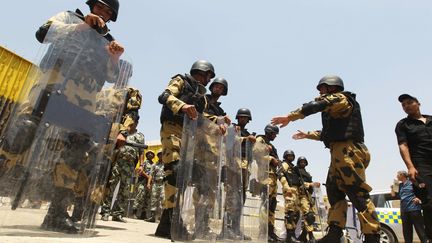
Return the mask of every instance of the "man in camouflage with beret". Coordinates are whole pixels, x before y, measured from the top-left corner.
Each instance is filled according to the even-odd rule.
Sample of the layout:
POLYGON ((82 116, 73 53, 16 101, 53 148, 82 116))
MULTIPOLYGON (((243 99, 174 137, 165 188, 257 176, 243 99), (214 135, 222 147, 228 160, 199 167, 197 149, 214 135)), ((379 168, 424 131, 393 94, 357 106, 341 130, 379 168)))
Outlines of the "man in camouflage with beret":
POLYGON ((208 102, 205 96, 206 91, 205 87, 215 75, 214 67, 210 62, 203 60, 199 60, 194 63, 191 68, 189 74, 178 74, 173 77, 166 88, 158 98, 159 102, 163 105, 160 120, 162 125, 160 133, 162 146, 162 157, 164 162, 165 178, 165 196, 164 209, 162 213, 161 219, 155 233, 156 236, 171 238, 171 218, 175 204, 175 197, 177 190, 176 184, 177 174, 177 167, 179 162, 183 122, 184 115, 186 115, 191 119, 197 119, 198 113, 202 113, 208 107, 208 102))
POLYGON ((293 139, 302 139, 306 138, 323 141, 326 147, 330 148, 331 156, 331 162, 328 173, 326 184, 328 198, 331 206, 328 218, 329 231, 319 242, 326 242, 331 243, 339 241, 346 223, 347 208, 348 204, 345 198, 347 196, 357 210, 362 232, 364 236, 364 242, 380 242, 380 225, 375 211, 375 207, 370 198, 369 192, 373 189, 366 182, 365 170, 368 166, 370 161, 370 154, 364 143, 364 134, 360 106, 356 100, 356 94, 344 90, 343 81, 339 76, 329 75, 323 77, 316 86, 321 95, 313 101, 305 104, 300 108, 290 113, 286 116, 273 117, 272 124, 284 127, 291 122, 322 111, 323 128, 321 131, 307 132, 300 131, 293 135, 293 139))
POLYGON ((162 150, 159 150, 157 153, 158 160, 154 162, 153 169, 151 175, 152 179, 151 202, 150 213, 150 217, 145 221, 151 222, 155 222, 157 217, 158 219, 162 210, 162 206, 164 199, 164 185, 163 180, 165 176, 163 159, 162 156, 162 150))
POLYGON ((126 222, 123 218, 125 216, 131 194, 130 188, 131 184, 131 178, 133 174, 136 162, 143 160, 143 148, 132 145, 137 144, 144 145, 144 135, 136 130, 138 120, 136 120, 130 128, 124 144, 118 144, 118 149, 116 159, 111 170, 111 174, 109 178, 109 193, 104 202, 101 209, 102 220, 107 221, 110 214, 113 221, 126 222), (117 186, 119 190, 115 190, 117 186))
POLYGON ((136 214, 137 218, 142 219, 148 219, 150 216, 150 204, 153 180, 152 176, 154 164, 153 160, 155 156, 154 151, 148 150, 145 154, 146 160, 141 162, 137 166, 136 172, 138 176, 138 187, 137 192, 133 206, 134 213, 136 214))

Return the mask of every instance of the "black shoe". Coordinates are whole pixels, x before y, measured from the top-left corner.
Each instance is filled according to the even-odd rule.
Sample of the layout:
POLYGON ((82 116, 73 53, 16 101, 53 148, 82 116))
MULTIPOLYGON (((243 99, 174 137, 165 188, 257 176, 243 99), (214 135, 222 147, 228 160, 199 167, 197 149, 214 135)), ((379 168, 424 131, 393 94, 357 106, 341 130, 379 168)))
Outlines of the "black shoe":
POLYGON ((69 217, 56 215, 58 216, 53 216, 49 214, 48 213, 45 217, 43 222, 41 226, 42 229, 51 231, 60 232, 71 234, 75 234, 78 233, 78 229, 75 227, 73 222, 69 217))
POLYGON ((102 214, 101 220, 104 221, 109 221, 109 215, 108 214, 104 214, 103 216, 102 214))
MULTIPOLYGON (((298 241, 301 239, 297 240, 297 238, 295 236, 295 231, 293 230, 287 230, 286 243, 299 243, 304 241, 298 241)), ((305 240, 304 242, 306 242, 305 240)))
POLYGON ((279 237, 273 232, 269 232, 268 235, 268 242, 284 242, 282 241, 284 240, 279 237))
POLYGON ((155 212, 153 211, 150 212, 150 217, 145 219, 144 220, 148 222, 155 222, 156 221, 155 218, 155 212))
POLYGON ((365 234, 364 241, 362 242, 367 243, 380 243, 380 234, 365 234))
POLYGON ((127 223, 127 221, 120 215, 116 216, 114 216, 112 217, 112 221, 120 222, 125 223, 127 223))
POLYGON ((222 231, 216 238, 217 240, 221 240, 226 239, 238 241, 243 240, 243 236, 241 234, 237 234, 230 228, 228 227, 222 231))
POLYGON ((316 241, 318 243, 333 243, 340 242, 340 238, 342 237, 343 233, 341 228, 337 226, 333 225, 330 225, 327 233, 323 238, 316 241))
POLYGON ((171 239, 171 217, 173 208, 169 209, 164 209, 162 213, 160 221, 156 230, 155 235, 156 236, 168 239, 171 239))
POLYGON ((310 239, 306 242, 311 243, 316 243, 316 240, 313 234, 313 232, 308 232, 309 238, 310 239))

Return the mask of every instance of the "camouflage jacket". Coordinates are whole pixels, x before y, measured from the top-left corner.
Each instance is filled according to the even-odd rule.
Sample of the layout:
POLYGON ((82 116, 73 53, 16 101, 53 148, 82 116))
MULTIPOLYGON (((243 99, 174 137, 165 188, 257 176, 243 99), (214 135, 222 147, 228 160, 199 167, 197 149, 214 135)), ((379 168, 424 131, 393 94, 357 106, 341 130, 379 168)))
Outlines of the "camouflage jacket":
POLYGON ((161 183, 163 180, 165 175, 164 170, 164 164, 159 162, 158 162, 153 165, 153 170, 152 174, 153 180, 155 183, 161 183))
MULTIPOLYGON (((120 146, 118 154, 118 158, 129 161, 134 164, 138 163, 139 156, 143 153, 143 149, 134 147, 129 145, 125 145, 121 147, 120 146)), ((135 133, 127 136, 126 141, 127 142, 137 143, 140 144, 144 144, 144 136, 141 132, 137 132, 135 133)))

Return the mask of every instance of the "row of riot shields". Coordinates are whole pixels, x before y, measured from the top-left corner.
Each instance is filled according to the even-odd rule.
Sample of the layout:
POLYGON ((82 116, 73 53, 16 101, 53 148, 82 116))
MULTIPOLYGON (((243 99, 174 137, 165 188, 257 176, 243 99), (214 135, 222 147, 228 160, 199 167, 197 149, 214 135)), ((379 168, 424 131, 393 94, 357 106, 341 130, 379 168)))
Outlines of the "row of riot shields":
POLYGON ((42 58, 35 70, 31 71, 39 73, 37 80, 28 88, 29 92, 22 92, 20 100, 25 100, 13 112, 1 136, 0 145, 0 234, 15 235, 13 234, 38 235, 53 231, 71 233, 91 233, 95 226, 95 217, 103 196, 118 131, 118 126, 124 106, 128 81, 132 74, 131 62, 117 59, 108 52, 108 40, 91 28, 83 29, 74 28, 83 21, 71 12, 62 23, 53 22, 45 38, 45 50, 42 58))
POLYGON ((171 233, 172 240, 179 241, 194 239, 201 242, 228 241, 242 241, 246 239, 256 242, 261 242, 267 240, 267 227, 268 191, 267 187, 268 175, 268 152, 267 148, 258 144, 246 146, 251 150, 251 178, 252 192, 247 194, 246 203, 243 202, 243 193, 242 180, 248 178, 242 178, 241 164, 241 144, 242 140, 234 126, 229 126, 226 132, 222 133, 219 126, 201 115, 195 121, 186 117, 184 122, 180 164, 177 176, 177 185, 176 206, 173 211, 171 233))

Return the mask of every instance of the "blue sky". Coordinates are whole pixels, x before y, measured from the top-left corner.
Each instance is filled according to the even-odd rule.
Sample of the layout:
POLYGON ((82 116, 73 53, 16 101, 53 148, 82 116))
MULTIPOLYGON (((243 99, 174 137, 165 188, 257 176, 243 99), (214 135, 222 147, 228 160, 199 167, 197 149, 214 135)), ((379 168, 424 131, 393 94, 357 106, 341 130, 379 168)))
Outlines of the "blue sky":
MULTIPOLYGON (((318 95, 316 85, 320 78, 327 74, 337 74, 344 79, 346 89, 355 93, 361 105, 366 136, 365 141, 372 155, 372 160, 367 172, 367 179, 374 189, 388 189, 397 170, 405 168, 398 151, 394 128, 396 123, 405 116, 397 99, 398 95, 406 92, 415 96, 420 100, 423 113, 432 113, 431 80, 432 52, 432 1, 373 0, 351 1, 322 0, 298 1, 278 0, 268 1, 246 0, 223 0, 213 1, 191 0, 160 0, 156 1, 122 0, 117 23, 109 23, 112 35, 126 47, 126 54, 134 63, 132 86, 139 88, 144 98, 139 128, 146 136, 147 140, 159 140, 159 121, 160 107, 156 98, 166 86, 171 77, 178 73, 187 73, 194 60, 207 59, 214 64, 217 77, 225 77, 229 83, 229 94, 221 99, 223 107, 233 119, 238 108, 246 107, 251 109, 253 120, 248 126, 250 131, 260 133, 273 116, 286 114, 318 95)), ((39 1, 5 1, 2 5, 3 12, 0 16, 0 44, 31 60, 35 60, 39 46, 34 36, 36 29, 53 15, 61 11, 79 9, 88 14, 88 8, 84 1, 58 0, 43 0, 39 1)), ((309 161, 309 169, 315 180, 324 182, 329 162, 329 152, 322 143, 308 140, 295 141, 290 138, 297 129, 312 130, 321 128, 320 115, 315 115, 296 122, 284 128, 274 142, 281 156, 285 149, 293 149, 297 156, 306 156, 309 161)))

